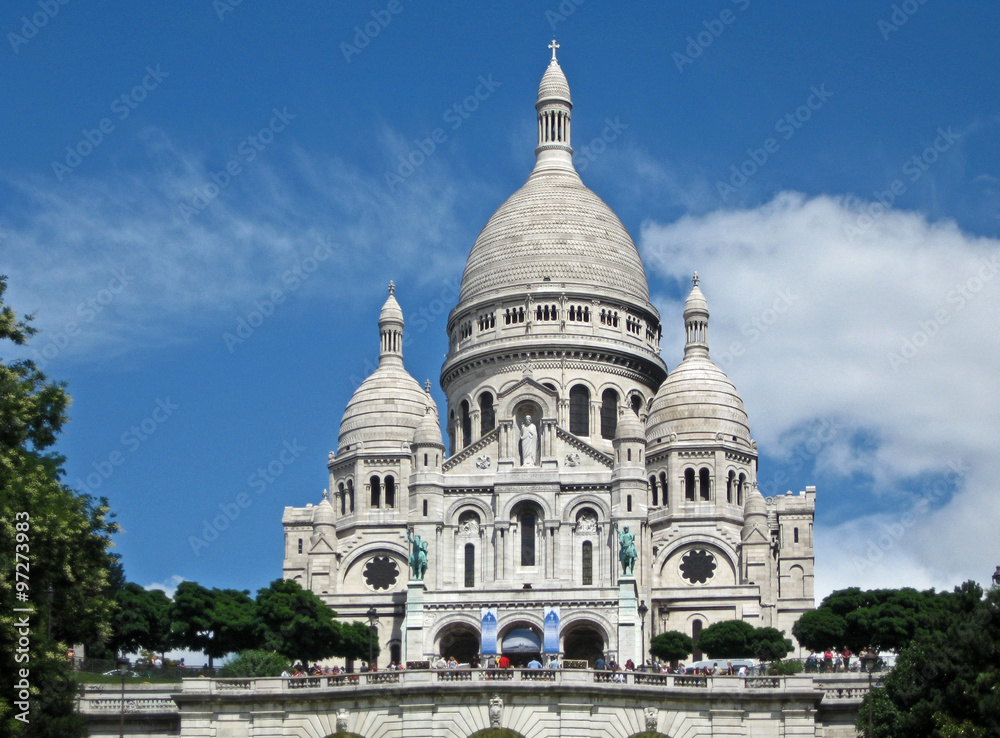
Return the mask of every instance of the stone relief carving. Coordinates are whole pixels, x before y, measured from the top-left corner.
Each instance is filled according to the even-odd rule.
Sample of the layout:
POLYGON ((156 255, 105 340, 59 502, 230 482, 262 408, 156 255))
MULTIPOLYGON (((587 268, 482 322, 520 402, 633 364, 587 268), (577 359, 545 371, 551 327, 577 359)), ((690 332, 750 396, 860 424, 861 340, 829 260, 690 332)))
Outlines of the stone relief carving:
POLYGON ((463 534, 471 536, 478 536, 480 529, 479 523, 474 519, 468 519, 462 523, 460 531, 463 534))
POLYGON ((476 466, 480 469, 487 469, 491 467, 491 460, 490 456, 486 455, 487 456, 479 456, 476 461, 476 466))
POLYGON ((646 731, 653 732, 657 730, 658 714, 658 708, 654 707, 646 707, 644 710, 645 723, 646 731))
POLYGON ((426 612, 424 613, 423 624, 425 628, 432 627, 436 619, 436 615, 434 613, 426 612))
POLYGON ((491 698, 489 702, 489 706, 490 724, 491 728, 500 728, 503 705, 503 701, 499 695, 495 693, 491 698))
POLYGON ((336 726, 338 732, 346 732, 348 728, 348 722, 349 714, 346 709, 341 708, 338 712, 336 718, 336 726))
POLYGON ((575 467, 580 465, 580 454, 575 452, 566 454, 565 461, 566 466, 575 467))
POLYGON ((577 524, 576 531, 579 533, 596 533, 598 520, 596 515, 589 511, 581 513, 577 520, 577 524))

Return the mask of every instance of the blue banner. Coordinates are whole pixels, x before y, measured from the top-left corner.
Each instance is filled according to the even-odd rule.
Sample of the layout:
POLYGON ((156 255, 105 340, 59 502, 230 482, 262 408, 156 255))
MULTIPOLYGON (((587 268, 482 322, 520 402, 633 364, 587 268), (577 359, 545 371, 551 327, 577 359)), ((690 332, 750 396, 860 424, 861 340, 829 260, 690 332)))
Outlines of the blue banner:
POLYGON ((544 625, 544 642, 543 647, 545 653, 559 653, 559 636, 560 608, 557 606, 548 606, 545 608, 544 625))
POLYGON ((481 608, 481 654, 497 654, 497 608, 481 608))

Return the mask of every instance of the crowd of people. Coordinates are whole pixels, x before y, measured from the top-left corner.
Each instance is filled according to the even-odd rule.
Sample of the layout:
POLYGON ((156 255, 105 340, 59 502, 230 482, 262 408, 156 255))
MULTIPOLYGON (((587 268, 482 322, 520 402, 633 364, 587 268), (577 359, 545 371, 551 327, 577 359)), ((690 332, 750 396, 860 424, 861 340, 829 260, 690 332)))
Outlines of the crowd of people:
POLYGON ((830 649, 819 653, 811 651, 805 661, 805 672, 814 672, 865 671, 870 669, 876 670, 881 662, 877 652, 870 650, 862 650, 856 659, 850 649, 845 647, 839 651, 830 649))

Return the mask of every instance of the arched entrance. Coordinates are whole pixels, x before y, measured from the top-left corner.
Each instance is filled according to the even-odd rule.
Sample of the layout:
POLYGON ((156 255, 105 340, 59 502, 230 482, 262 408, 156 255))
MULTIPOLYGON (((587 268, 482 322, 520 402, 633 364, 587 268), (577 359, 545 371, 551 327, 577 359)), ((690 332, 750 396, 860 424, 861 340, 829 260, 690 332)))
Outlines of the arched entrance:
POLYGON ((500 653, 508 657, 514 666, 526 666, 533 658, 541 661, 542 641, 541 634, 532 626, 523 623, 514 625, 505 631, 500 640, 500 653))
POLYGON ((592 668, 598 658, 603 658, 606 650, 606 643, 602 630, 592 623, 583 622, 570 626, 564 634, 563 639, 564 658, 568 660, 586 660, 592 668))
POLYGON ((439 645, 438 652, 440 656, 447 658, 454 658, 461 664, 467 664, 478 659, 480 651, 480 633, 469 624, 459 623, 446 627, 439 637, 439 645))
POLYGON ((508 729, 498 728, 491 728, 487 729, 481 730, 470 735, 469 738, 525 738, 522 734, 508 729))

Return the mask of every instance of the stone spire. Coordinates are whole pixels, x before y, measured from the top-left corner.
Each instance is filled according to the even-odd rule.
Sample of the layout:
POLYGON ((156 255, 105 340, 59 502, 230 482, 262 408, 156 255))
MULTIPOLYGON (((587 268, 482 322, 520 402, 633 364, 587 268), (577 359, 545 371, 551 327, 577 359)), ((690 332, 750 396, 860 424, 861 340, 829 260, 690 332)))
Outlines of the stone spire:
POLYGON ((538 144, 536 150, 536 171, 542 168, 572 168, 572 150, 570 140, 571 112, 572 106, 568 82, 556 58, 556 50, 560 45, 553 39, 549 47, 552 51, 552 58, 540 82, 536 105, 538 128, 538 144))
POLYGON ((709 315, 707 301, 699 286, 699 277, 696 271, 692 279, 693 287, 686 301, 683 315, 686 331, 685 358, 694 355, 708 356, 707 330, 709 315))
POLYGON ((379 318, 380 342, 380 352, 379 356, 380 364, 396 363, 402 366, 402 342, 404 322, 402 311, 394 295, 395 285, 391 280, 389 286, 389 296, 381 310, 379 318))

